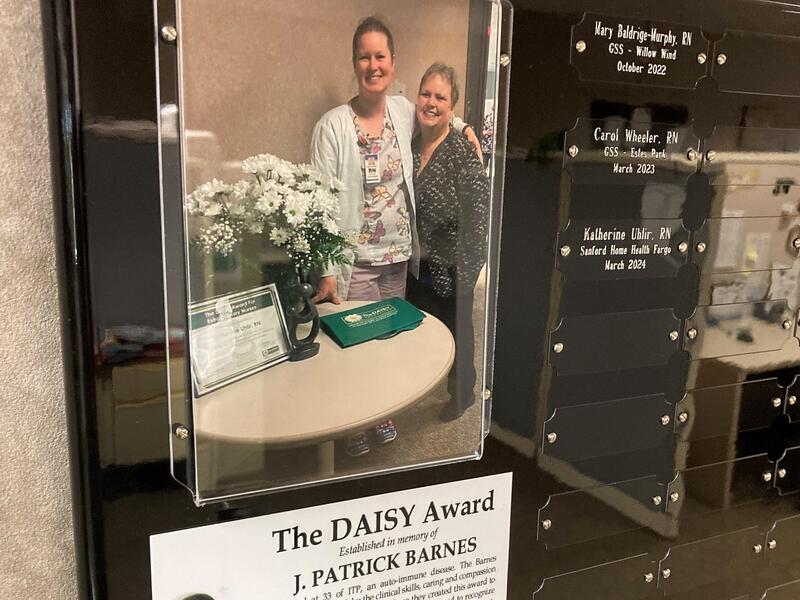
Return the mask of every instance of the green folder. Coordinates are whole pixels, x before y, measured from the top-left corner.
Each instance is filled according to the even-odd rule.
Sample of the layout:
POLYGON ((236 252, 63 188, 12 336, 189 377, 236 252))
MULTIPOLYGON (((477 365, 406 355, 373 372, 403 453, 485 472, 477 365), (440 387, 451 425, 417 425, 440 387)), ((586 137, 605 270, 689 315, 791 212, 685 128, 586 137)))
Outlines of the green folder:
POLYGON ((372 303, 353 309, 324 316, 320 319, 322 328, 342 348, 353 346, 370 340, 390 337, 404 331, 416 328, 424 320, 425 314, 404 299, 395 297, 372 303))

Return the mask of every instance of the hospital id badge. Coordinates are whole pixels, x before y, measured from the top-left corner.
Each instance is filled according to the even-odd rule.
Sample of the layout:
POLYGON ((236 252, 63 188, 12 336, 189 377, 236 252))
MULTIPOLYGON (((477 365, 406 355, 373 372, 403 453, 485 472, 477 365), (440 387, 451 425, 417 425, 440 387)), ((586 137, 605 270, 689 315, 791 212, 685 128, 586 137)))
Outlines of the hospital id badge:
POLYGON ((381 180, 379 164, 379 156, 376 154, 364 154, 365 178, 367 183, 379 183, 381 180))

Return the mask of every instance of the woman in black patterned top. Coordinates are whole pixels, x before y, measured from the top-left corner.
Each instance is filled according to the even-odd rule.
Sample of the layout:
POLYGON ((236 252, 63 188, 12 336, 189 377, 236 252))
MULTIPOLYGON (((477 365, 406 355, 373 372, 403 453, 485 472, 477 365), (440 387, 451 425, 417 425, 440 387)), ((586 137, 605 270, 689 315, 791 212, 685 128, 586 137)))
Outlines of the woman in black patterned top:
POLYGON ((448 381, 451 400, 439 416, 446 421, 458 418, 475 400, 474 336, 472 314, 474 288, 486 255, 490 185, 484 169, 472 146, 453 130, 450 124, 453 108, 459 96, 455 72, 452 68, 436 62, 428 68, 421 80, 417 103, 419 134, 412 144, 414 159, 414 182, 416 198, 416 218, 421 251, 421 264, 419 282, 410 282, 409 296, 420 308, 435 315, 448 325, 456 341, 456 359, 448 381))

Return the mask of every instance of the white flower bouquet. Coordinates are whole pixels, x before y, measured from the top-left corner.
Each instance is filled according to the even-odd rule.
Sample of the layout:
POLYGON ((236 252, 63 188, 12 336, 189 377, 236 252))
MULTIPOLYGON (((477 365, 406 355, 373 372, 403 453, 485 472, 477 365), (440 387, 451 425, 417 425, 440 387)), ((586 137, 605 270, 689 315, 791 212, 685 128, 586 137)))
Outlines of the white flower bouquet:
POLYGON ((186 210, 189 215, 204 218, 204 223, 193 241, 207 254, 230 255, 245 234, 267 234, 273 244, 286 250, 299 273, 306 274, 311 270, 349 262, 345 252, 352 244, 340 232, 336 219, 339 213, 341 182, 320 173, 308 165, 296 165, 269 154, 261 154, 245 159, 241 165, 246 177, 230 185, 216 179, 201 185, 186 198, 186 210))

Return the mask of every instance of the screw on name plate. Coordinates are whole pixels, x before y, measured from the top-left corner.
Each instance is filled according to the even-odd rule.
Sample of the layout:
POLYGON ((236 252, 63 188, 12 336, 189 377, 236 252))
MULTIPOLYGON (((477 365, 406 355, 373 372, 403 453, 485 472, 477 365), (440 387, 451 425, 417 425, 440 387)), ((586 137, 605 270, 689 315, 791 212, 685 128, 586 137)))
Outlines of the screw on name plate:
POLYGON ((160 30, 160 36, 162 40, 168 43, 174 43, 177 39, 177 31, 175 27, 171 25, 164 25, 160 30))

